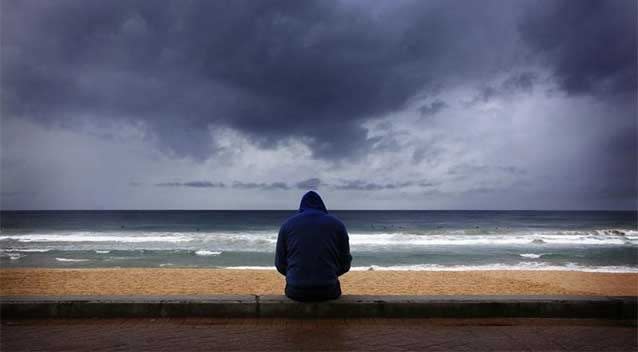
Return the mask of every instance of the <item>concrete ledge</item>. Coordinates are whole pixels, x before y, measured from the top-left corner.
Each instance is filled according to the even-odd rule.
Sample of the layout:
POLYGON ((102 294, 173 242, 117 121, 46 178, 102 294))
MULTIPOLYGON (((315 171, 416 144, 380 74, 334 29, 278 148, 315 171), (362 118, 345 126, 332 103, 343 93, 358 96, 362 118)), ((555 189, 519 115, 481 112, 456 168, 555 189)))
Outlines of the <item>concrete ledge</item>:
POLYGON ((79 318, 138 317, 256 317, 258 312, 256 297, 251 295, 240 295, 224 296, 217 296, 61 296, 31 297, 0 297, 0 318, 79 318))
POLYGON ((638 306, 638 297, 601 297, 579 296, 346 296, 332 302, 300 304, 281 296, 260 296, 259 301, 260 317, 267 317, 364 317, 435 318, 467 318, 512 317, 583 318, 636 319, 638 306))
POLYGON ((282 296, 238 296, 94 296, 0 297, 0 318, 69 318, 78 317, 87 318, 126 317, 231 317, 302 318, 361 318, 365 317, 404 318, 479 318, 502 317, 569 318, 638 319, 638 297, 572 296, 352 296, 346 295, 336 300, 317 303, 299 303, 282 296))

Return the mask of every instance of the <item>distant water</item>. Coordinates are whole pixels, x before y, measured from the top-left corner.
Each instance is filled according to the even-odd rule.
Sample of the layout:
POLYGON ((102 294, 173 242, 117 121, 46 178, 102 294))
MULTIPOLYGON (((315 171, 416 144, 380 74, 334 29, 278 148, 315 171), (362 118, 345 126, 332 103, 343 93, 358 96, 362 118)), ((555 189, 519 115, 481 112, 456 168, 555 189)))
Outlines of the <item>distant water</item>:
MULTIPOLYGON (((333 213, 345 222, 349 230, 354 270, 525 270, 563 270, 621 272, 638 272, 638 228, 636 212, 474 211, 334 211, 333 213)), ((278 226, 295 211, 26 211, 22 212, 2 211, 0 215, 0 266, 9 267, 219 267, 272 269, 278 226)))

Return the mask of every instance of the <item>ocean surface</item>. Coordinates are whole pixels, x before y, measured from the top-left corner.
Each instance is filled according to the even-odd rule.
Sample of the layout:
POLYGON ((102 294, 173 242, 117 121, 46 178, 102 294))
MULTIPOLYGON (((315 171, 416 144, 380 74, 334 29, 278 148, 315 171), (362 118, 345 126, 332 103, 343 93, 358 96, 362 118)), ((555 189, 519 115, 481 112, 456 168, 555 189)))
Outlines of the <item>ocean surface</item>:
MULTIPOLYGON (((561 270, 619 272, 638 272, 638 226, 636 212, 481 211, 333 211, 346 225, 349 231, 354 270, 435 270, 439 271, 488 270, 561 270)), ((53 267, 76 268, 103 267, 201 267, 273 269, 274 251, 279 225, 295 211, 1 211, 0 216, 0 267, 53 267)))

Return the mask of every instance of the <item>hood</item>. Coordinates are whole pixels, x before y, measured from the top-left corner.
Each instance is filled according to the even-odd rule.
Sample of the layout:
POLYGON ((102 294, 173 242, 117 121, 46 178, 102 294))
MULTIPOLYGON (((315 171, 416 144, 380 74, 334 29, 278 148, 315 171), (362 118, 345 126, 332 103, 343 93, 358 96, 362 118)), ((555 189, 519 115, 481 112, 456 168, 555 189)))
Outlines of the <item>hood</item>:
POLYGON ((317 193, 313 191, 309 191, 302 197, 299 209, 299 212, 303 212, 305 210, 312 209, 322 211, 327 213, 327 210, 321 198, 317 193))

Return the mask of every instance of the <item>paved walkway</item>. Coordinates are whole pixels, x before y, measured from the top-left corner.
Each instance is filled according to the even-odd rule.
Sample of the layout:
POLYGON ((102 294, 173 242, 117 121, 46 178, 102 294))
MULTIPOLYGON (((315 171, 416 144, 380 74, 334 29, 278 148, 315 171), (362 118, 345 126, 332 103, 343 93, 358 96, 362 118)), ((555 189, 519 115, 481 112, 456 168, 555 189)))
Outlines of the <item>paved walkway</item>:
POLYGON ((169 350, 174 351, 227 350, 351 350, 384 351, 423 350, 440 351, 476 351, 509 350, 540 351, 636 351, 638 347, 637 327, 626 322, 597 320, 551 319, 399 319, 299 320, 271 319, 213 319, 195 318, 173 319, 115 319, 27 320, 2 321, 0 335, 0 351, 36 350, 57 351, 128 351, 169 350))

